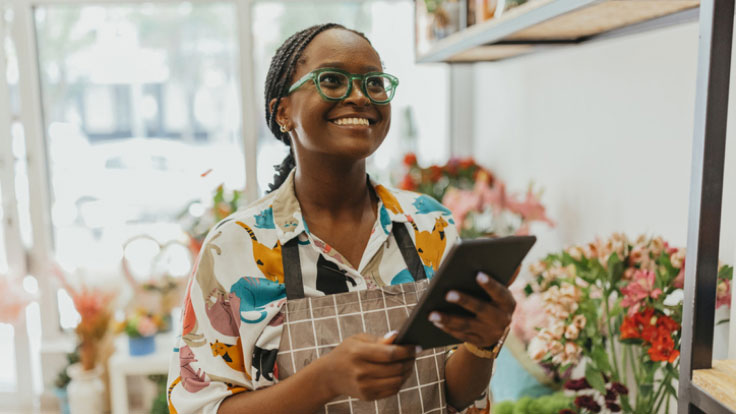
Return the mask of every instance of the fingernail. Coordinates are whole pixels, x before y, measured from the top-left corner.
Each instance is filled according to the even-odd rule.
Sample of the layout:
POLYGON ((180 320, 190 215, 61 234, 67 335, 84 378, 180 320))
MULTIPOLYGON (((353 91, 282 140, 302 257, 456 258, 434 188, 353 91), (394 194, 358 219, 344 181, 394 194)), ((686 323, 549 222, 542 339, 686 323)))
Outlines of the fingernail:
POLYGON ((450 302, 456 302, 459 300, 459 296, 458 292, 454 291, 449 291, 446 296, 446 300, 450 302))
POLYGON ((482 272, 479 272, 477 276, 477 280, 481 283, 486 283, 490 281, 489 276, 482 272))
POLYGON ((416 346, 415 349, 415 353, 417 353, 417 354, 423 351, 423 348, 420 346, 416 346))
POLYGON ((385 339, 389 338, 399 332, 397 330, 393 330, 385 334, 383 338, 385 339))
POLYGON ((440 321, 441 319, 440 315, 436 312, 432 312, 429 317, 429 320, 436 323, 440 321))

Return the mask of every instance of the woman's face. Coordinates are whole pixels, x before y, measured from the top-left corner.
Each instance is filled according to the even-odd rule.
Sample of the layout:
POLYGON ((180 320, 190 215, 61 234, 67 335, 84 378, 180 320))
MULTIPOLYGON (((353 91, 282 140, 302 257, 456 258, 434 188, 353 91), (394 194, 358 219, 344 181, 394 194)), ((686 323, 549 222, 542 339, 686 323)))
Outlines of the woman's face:
MULTIPOLYGON (((350 96, 339 102, 330 102, 323 100, 312 81, 305 83, 286 98, 282 98, 280 114, 292 130, 291 134, 296 146, 298 157, 313 155, 325 155, 354 160, 364 159, 373 153, 380 145, 386 136, 390 125, 391 115, 390 104, 382 105, 373 104, 363 92, 359 81, 355 80, 350 96), (370 125, 356 124, 339 124, 346 122, 337 120, 347 118, 366 118, 370 125)), ((381 61, 377 53, 365 39, 350 31, 339 29, 329 29, 317 35, 303 51, 290 84, 315 69, 325 67, 338 68, 355 74, 382 71, 381 61)), ((276 118, 283 125, 282 119, 276 118)))

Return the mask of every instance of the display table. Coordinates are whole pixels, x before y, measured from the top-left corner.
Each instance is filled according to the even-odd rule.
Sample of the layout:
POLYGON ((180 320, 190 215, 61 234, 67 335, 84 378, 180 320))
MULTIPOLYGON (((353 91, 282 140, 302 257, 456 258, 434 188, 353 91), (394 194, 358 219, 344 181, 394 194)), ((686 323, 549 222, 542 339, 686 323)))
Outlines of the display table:
POLYGON ((175 341, 175 335, 171 333, 156 335, 156 351, 152 354, 141 356, 130 356, 128 346, 128 336, 120 335, 115 341, 116 351, 110 358, 108 362, 109 379, 112 414, 129 414, 126 377, 132 375, 167 374, 170 359, 175 341))

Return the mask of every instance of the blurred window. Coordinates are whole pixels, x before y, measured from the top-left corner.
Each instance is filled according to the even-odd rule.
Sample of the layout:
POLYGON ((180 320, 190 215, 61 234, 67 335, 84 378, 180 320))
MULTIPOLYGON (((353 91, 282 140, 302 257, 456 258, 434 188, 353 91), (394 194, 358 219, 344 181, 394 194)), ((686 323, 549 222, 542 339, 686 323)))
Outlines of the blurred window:
MULTIPOLYGON (((227 2, 161 3, 129 5, 45 5, 34 8, 52 198, 52 216, 55 256, 61 267, 86 283, 117 286, 125 283, 120 271, 124 244, 133 237, 147 235, 162 243, 174 240, 187 241, 179 218, 193 202, 210 202, 217 186, 223 183, 226 189, 243 189, 245 182, 239 98, 238 45, 235 4, 227 2)), ((78 319, 66 292, 58 292, 62 328, 72 328, 78 319)), ((192 260, 184 251, 172 261, 176 272, 185 277, 192 260), (190 264, 182 271, 182 263, 190 264)), ((132 262, 150 260, 143 257, 128 257, 132 262)))

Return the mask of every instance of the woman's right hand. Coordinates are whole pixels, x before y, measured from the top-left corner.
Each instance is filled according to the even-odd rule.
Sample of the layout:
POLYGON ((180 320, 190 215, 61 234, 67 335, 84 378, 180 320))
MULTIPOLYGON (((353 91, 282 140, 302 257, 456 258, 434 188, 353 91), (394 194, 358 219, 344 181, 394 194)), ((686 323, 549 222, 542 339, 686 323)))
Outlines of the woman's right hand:
POLYGON ((391 344, 396 335, 380 338, 367 334, 358 334, 345 339, 341 344, 320 359, 323 364, 327 387, 334 396, 347 395, 361 400, 370 401, 388 397, 397 394, 404 382, 413 371, 415 348, 411 346, 403 346, 391 344))

